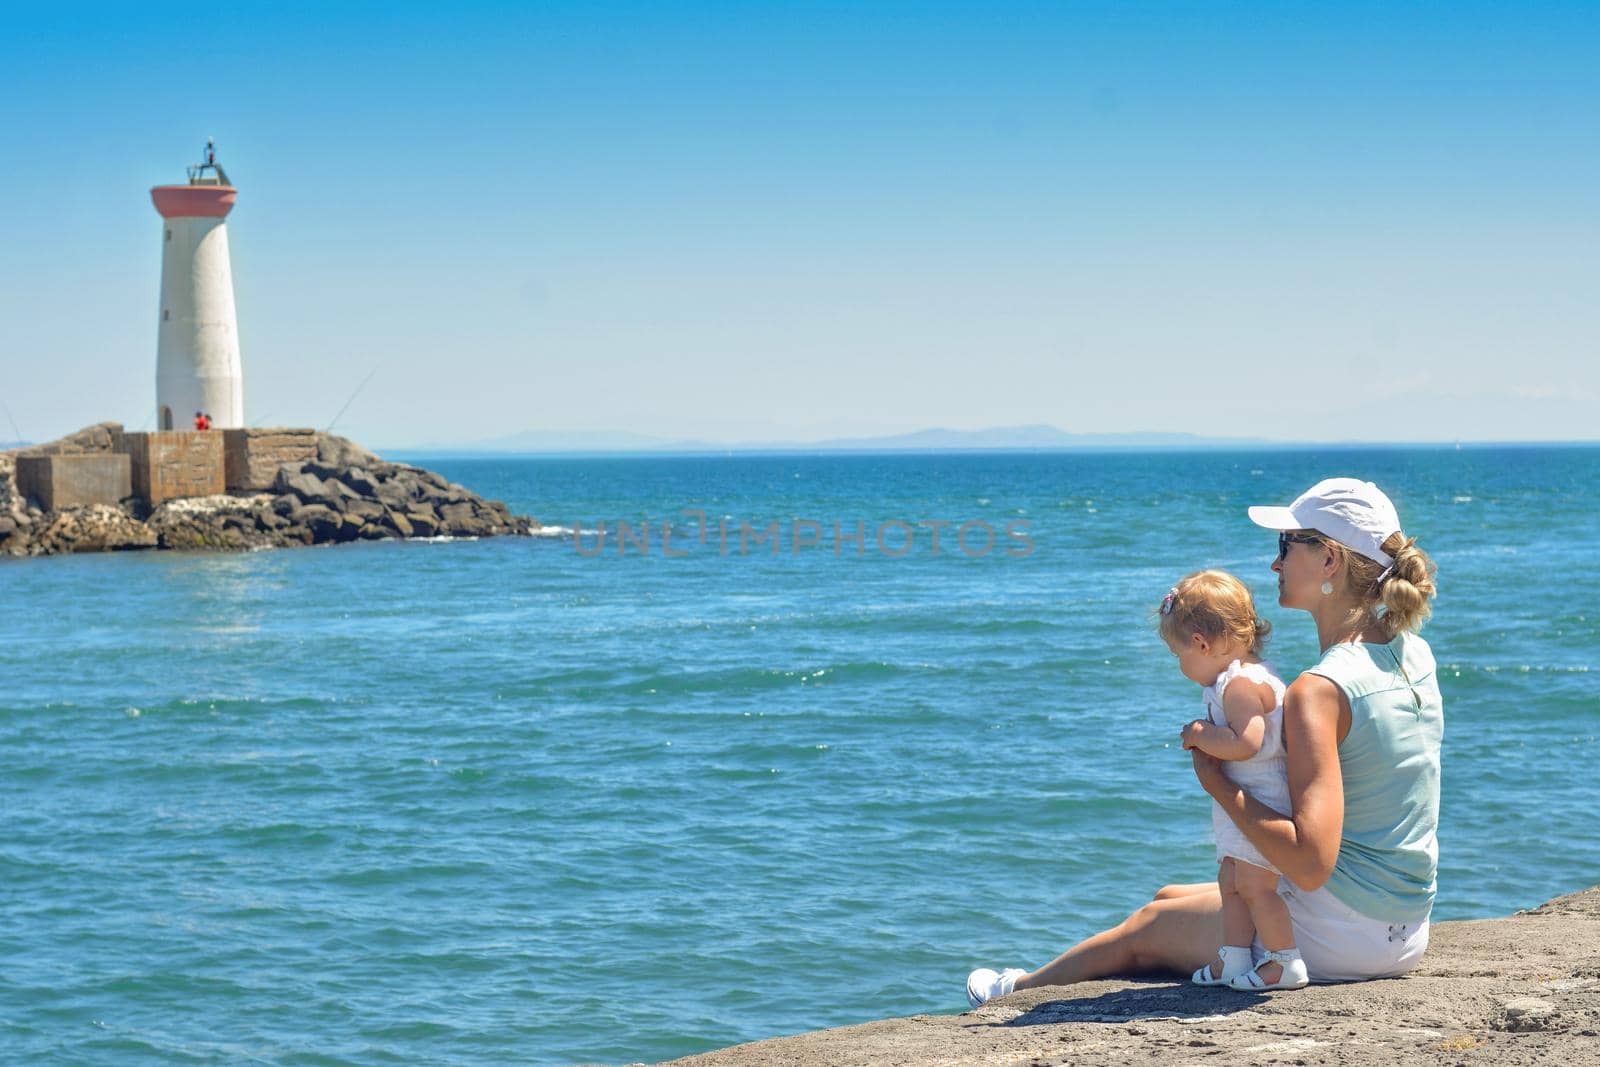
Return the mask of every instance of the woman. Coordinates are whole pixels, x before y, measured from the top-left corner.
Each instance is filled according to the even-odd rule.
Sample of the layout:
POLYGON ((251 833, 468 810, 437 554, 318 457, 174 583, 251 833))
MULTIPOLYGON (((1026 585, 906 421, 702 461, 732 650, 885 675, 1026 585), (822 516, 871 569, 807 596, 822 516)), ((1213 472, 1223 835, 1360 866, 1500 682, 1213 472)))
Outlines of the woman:
MULTIPOLYGON (((1284 874, 1278 890, 1290 909, 1294 934, 1312 981, 1346 981, 1399 975, 1417 966, 1428 943, 1428 918, 1435 890, 1442 706, 1432 652, 1416 632, 1429 615, 1436 567, 1402 530, 1394 505, 1375 485, 1348 477, 1320 481, 1286 507, 1251 507, 1248 514, 1256 524, 1279 531, 1279 553, 1274 563, 1281 606, 1309 612, 1316 623, 1322 657, 1287 689, 1283 725, 1293 815, 1284 816, 1253 800, 1231 782, 1214 758, 1192 749, 1195 775, 1248 839, 1284 874)), ((967 979, 968 998, 973 1007, 1017 989, 1066 984, 1105 976, 1144 973, 1187 975, 1214 960, 1222 936, 1221 899, 1215 882, 1168 886, 1116 927, 1082 941, 1037 971, 978 969, 967 979)), ((1277 979, 1278 964, 1259 962, 1257 971, 1268 984, 1277 979)))

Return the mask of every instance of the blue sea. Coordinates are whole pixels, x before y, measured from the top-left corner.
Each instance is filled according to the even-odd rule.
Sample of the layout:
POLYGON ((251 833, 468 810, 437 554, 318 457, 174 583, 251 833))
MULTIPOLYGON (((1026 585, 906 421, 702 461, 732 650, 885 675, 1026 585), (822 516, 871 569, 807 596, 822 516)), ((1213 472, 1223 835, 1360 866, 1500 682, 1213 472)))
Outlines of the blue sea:
POLYGON ((1175 578, 1203 566, 1226 567, 1247 580, 1275 629, 1270 658, 1290 676, 1316 659, 1310 618, 1275 606, 1272 534, 1248 523, 1246 505, 1285 502, 1321 476, 1356 475, 1383 485, 1440 569, 1436 615, 1424 632, 1439 659, 1447 715, 1437 919, 1497 916, 1600 882, 1594 827, 1600 787, 1600 449, 1586 446, 1241 451, 467 458, 406 456, 571 534, 531 539, 373 544, 241 554, 128 554, 0 562, 0 1061, 11 1063, 555 1064, 653 1061, 760 1038, 902 1014, 964 1010, 963 979, 973 965, 1037 965, 1140 904, 1161 884, 1213 876, 1208 805, 1175 738, 1200 701, 1155 634, 1150 613, 1175 578))

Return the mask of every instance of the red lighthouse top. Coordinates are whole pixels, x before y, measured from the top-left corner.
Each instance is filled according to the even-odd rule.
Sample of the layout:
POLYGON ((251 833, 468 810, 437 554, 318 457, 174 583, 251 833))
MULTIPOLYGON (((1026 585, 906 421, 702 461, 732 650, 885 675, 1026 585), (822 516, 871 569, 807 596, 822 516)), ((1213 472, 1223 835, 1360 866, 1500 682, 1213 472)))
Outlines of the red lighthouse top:
POLYGON ((208 138, 204 163, 188 167, 188 184, 156 186, 150 191, 156 209, 164 218, 185 217, 222 217, 227 215, 236 201, 237 191, 229 182, 221 166, 216 162, 213 142, 208 138))

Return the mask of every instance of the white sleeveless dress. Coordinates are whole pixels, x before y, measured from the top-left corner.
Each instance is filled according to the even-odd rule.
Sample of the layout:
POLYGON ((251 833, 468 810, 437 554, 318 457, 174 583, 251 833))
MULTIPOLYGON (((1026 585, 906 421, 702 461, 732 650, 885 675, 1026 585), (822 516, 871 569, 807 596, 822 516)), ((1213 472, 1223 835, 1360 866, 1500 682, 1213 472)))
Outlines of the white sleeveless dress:
MULTIPOLYGON (((1247 761, 1221 761, 1224 773, 1250 796, 1280 814, 1289 815, 1292 811, 1288 790, 1286 756, 1283 740, 1283 702, 1286 686, 1269 664, 1247 664, 1235 659, 1203 693, 1207 717, 1218 726, 1229 727, 1223 705, 1223 695, 1229 682, 1240 676, 1268 685, 1276 696, 1275 708, 1266 716, 1265 733, 1260 750, 1247 761)), ((1213 803, 1213 828, 1219 862, 1229 856, 1281 874, 1244 835, 1219 805, 1213 803)))

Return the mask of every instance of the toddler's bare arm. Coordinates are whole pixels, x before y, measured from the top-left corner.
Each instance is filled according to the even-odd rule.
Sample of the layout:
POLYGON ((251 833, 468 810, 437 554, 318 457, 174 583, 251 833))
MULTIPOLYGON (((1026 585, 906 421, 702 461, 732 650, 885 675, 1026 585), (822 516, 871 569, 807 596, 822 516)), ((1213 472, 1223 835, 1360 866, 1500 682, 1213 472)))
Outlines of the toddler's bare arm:
POLYGON ((1268 699, 1275 703, 1269 687, 1245 678, 1235 678, 1224 691, 1222 706, 1230 726, 1220 726, 1208 720, 1196 720, 1184 728, 1182 736, 1184 749, 1197 748, 1218 759, 1235 761, 1249 759, 1259 751, 1265 739, 1265 711, 1271 711, 1270 705, 1263 709, 1264 700, 1260 691, 1266 691, 1268 699))

